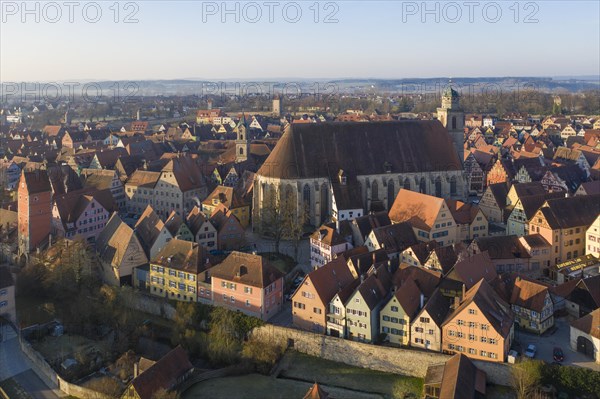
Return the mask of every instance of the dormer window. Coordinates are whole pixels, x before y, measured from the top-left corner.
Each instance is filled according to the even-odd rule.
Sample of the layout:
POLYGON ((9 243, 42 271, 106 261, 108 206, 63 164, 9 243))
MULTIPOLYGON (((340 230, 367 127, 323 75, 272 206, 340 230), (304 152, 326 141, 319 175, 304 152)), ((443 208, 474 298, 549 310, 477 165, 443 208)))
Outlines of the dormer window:
POLYGON ((392 164, 390 162, 386 161, 384 164, 384 169, 385 173, 391 173, 392 169, 392 164))

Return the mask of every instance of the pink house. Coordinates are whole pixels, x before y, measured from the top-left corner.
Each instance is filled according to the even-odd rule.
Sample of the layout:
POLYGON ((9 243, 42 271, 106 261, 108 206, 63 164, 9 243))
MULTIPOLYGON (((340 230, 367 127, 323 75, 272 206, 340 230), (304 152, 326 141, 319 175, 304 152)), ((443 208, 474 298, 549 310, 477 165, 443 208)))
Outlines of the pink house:
POLYGON ((222 306, 265 320, 270 318, 281 310, 283 302, 283 274, 261 256, 234 251, 221 263, 210 269, 212 298, 214 306, 222 306))
POLYGON ((97 237, 105 226, 115 206, 110 192, 78 190, 54 197, 52 212, 52 226, 53 234, 59 237, 71 238, 80 237, 91 243, 95 242, 97 237))

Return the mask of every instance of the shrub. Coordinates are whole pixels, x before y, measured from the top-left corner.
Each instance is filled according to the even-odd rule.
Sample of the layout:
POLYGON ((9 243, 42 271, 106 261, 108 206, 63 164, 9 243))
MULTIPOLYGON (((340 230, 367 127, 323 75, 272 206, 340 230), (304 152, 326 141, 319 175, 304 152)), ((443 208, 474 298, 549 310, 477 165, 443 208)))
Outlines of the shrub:
POLYGON ((565 391, 573 395, 582 395, 586 394, 593 395, 597 398, 600 397, 600 373, 594 371, 586 368, 571 366, 546 365, 543 367, 542 378, 544 383, 555 386, 561 391, 565 391))
POLYGON ((267 342, 254 338, 252 338, 243 344, 242 355, 243 359, 247 360, 254 364, 255 367, 258 372, 264 374, 268 374, 273 367, 283 354, 285 350, 285 345, 271 341, 267 342))

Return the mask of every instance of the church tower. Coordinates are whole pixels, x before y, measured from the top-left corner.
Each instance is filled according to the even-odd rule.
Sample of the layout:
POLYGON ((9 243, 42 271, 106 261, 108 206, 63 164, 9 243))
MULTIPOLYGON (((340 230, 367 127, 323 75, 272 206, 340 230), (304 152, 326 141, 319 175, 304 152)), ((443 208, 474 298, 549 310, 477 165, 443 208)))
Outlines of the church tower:
POLYGON ((52 189, 46 170, 37 169, 32 171, 24 170, 21 175, 18 191, 18 245, 20 254, 27 254, 39 247, 43 246, 48 240, 51 230, 52 206, 52 189))
POLYGON ((235 141, 236 153, 236 162, 243 162, 247 160, 250 149, 250 143, 247 135, 248 127, 245 116, 245 114, 243 114, 236 128, 237 136, 235 141))
POLYGON ((459 95, 457 91, 452 88, 450 84, 442 93, 442 102, 441 107, 437 109, 437 118, 447 129, 451 137, 458 155, 461 165, 464 161, 464 114, 459 105, 459 95))
POLYGON ((281 99, 279 95, 275 95, 272 100, 272 115, 276 117, 282 116, 281 115, 281 99))

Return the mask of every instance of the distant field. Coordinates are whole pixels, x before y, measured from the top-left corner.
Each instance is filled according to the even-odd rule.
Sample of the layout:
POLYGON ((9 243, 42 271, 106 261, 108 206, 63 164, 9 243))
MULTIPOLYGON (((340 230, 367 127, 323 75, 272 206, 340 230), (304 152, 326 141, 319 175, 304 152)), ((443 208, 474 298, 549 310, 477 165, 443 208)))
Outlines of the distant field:
MULTIPOLYGON (((313 384, 311 383, 282 379, 277 379, 258 374, 251 374, 243 376, 220 378, 206 381, 198 384, 191 388, 183 394, 182 399, 204 398, 219 399, 281 399, 302 398, 313 384)), ((323 386, 323 388, 335 398, 354 399, 382 399, 381 395, 356 392, 344 389, 323 386)))

